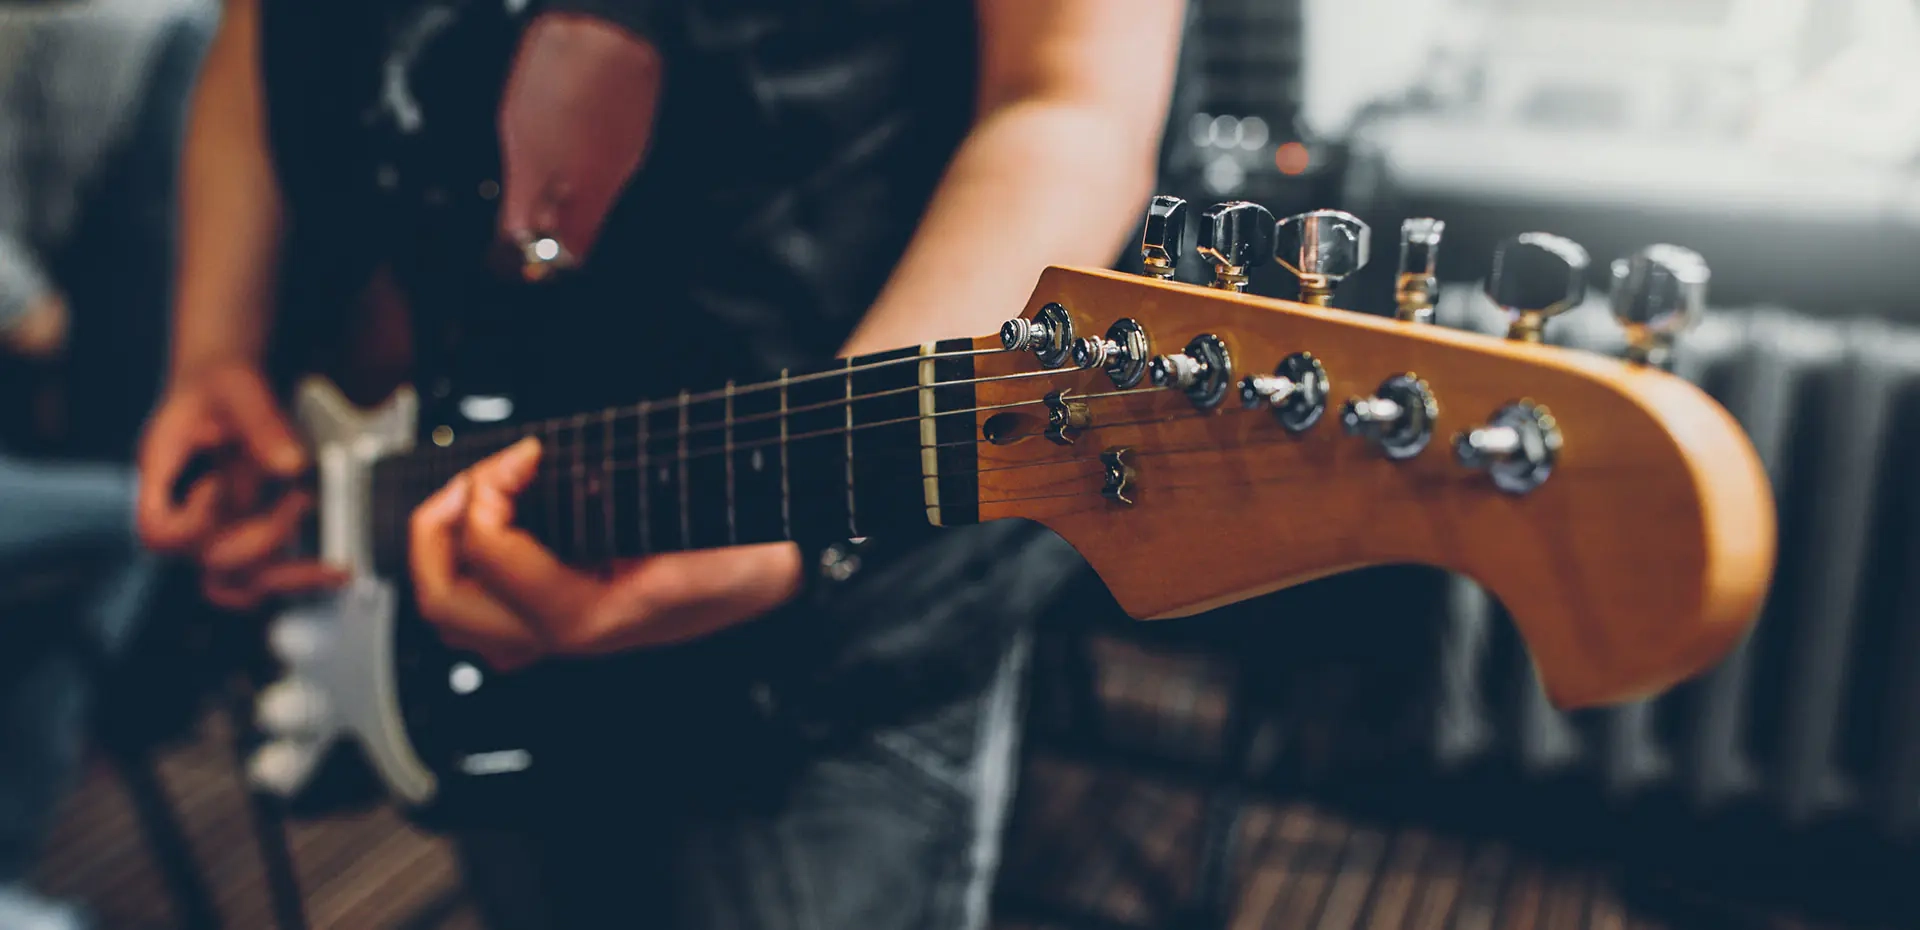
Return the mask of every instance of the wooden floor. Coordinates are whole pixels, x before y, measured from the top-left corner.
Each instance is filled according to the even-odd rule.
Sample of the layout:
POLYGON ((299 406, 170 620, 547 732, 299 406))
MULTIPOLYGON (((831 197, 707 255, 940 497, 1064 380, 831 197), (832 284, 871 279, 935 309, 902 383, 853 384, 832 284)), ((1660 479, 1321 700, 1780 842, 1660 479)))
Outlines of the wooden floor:
MULTIPOLYGON (((1241 842, 1242 894, 1232 928, 1309 928, 1643 930, 1705 926, 1787 928, 1804 926, 1783 917, 1716 908, 1711 920, 1683 916, 1669 905, 1629 904, 1604 867, 1548 863, 1505 845, 1349 820, 1306 804, 1255 806, 1241 842)), ((1192 792, 1042 756, 1029 766, 1003 872, 1000 928, 1069 927, 1061 914, 1091 914, 1080 926, 1167 926, 1191 892, 1202 801, 1192 792)), ((291 839, 312 927, 363 930, 480 927, 475 915, 460 901, 453 864, 443 844, 382 813, 297 825, 291 839)), ((155 930, 175 926, 158 874, 136 832, 127 795, 105 765, 96 767, 67 807, 40 878, 48 892, 89 900, 105 930, 155 930)), ((198 741, 168 753, 161 764, 165 787, 185 822, 199 867, 213 886, 227 928, 273 928, 245 805, 225 745, 225 729, 217 717, 209 720, 198 741)))
MULTIPOLYGON (((1608 863, 1556 861, 1500 841, 1359 819, 1305 802, 1250 803, 1236 844, 1238 893, 1231 929, 1334 930, 1691 930, 1699 927, 1792 930, 1812 926, 1780 914, 1630 885, 1608 863)), ((1205 797, 1192 783, 1077 760, 1060 751, 1037 750, 1027 765, 1005 848, 997 908, 1000 930, 1193 926, 1180 920, 1196 889, 1205 797)), ((310 927, 349 930, 478 930, 480 922, 463 900, 446 844, 410 828, 388 812, 294 824, 290 839, 310 927)), ((157 930, 178 926, 154 863, 137 830, 127 789, 107 765, 99 764, 68 803, 38 878, 45 891, 90 902, 104 930, 157 930)), ((229 930, 274 929, 246 797, 241 791, 223 716, 205 718, 193 739, 163 755, 159 776, 229 930)), ((1203 658, 1172 658, 1131 646, 1096 643, 1098 703, 1105 708, 1102 745, 1129 744, 1161 756, 1205 758, 1215 751, 1226 701, 1220 662, 1203 658)))

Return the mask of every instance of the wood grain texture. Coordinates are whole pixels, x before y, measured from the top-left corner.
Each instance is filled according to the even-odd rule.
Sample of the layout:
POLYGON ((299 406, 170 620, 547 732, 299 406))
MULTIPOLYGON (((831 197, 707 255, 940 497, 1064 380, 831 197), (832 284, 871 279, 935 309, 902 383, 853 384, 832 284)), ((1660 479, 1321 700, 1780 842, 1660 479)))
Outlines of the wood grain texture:
MULTIPOLYGON (((1771 576, 1775 554, 1775 512, 1766 475, 1738 423, 1704 393, 1678 377, 1595 355, 1114 273, 1053 268, 1043 276, 1023 315, 1057 302, 1071 312, 1077 335, 1099 335, 1121 316, 1143 323, 1158 354, 1178 351, 1196 334, 1213 333, 1228 343, 1237 378, 1305 350, 1322 360, 1334 384, 1327 417, 1301 436, 1290 436, 1269 413, 1241 409, 1237 394, 1204 413, 1179 392, 1153 391, 1089 400, 1092 426, 1066 447, 1036 435, 1004 445, 980 444, 981 519, 1026 518, 1045 524, 1080 549, 1132 617, 1177 618, 1331 574, 1372 565, 1416 563, 1463 573, 1487 587, 1514 616, 1552 701, 1566 708, 1645 697, 1707 668, 1729 650, 1754 621, 1771 576), (1452 459, 1451 437, 1521 398, 1546 405, 1564 430, 1565 442, 1552 478, 1529 495, 1512 496, 1452 459), (1428 382, 1440 404, 1433 444, 1413 459, 1394 463, 1340 427, 1337 408, 1349 398, 1368 396, 1388 376, 1411 372, 1428 382), (1103 499, 1101 452, 1118 446, 1132 449, 1134 506, 1103 499)), ((1116 390, 1103 372, 1067 370, 980 383, 978 425, 1008 410, 1044 424, 1043 396, 1056 389, 1091 396, 1116 390)), ((1044 370, 1029 352, 980 355, 976 373, 983 380, 1044 370)))

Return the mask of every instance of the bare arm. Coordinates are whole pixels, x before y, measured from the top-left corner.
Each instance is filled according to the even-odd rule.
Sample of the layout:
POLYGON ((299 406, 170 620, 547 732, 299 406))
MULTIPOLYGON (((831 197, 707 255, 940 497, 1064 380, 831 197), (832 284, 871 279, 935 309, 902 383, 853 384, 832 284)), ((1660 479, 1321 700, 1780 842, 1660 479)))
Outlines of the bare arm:
POLYGON ((282 207, 268 152, 260 77, 257 0, 226 0, 222 22, 205 59, 192 101, 180 183, 181 250, 175 301, 171 373, 167 390, 146 428, 139 453, 138 524, 147 546, 171 554, 193 554, 202 565, 204 590, 214 603, 236 610, 256 606, 268 597, 338 583, 339 572, 313 563, 284 561, 280 554, 312 500, 299 490, 268 501, 259 494, 261 472, 289 478, 305 468, 306 455, 259 371, 272 311, 282 207), (174 488, 197 455, 234 447, 245 454, 197 480, 182 501, 174 488))
POLYGON ((1184 0, 978 0, 982 44, 979 116, 944 177, 900 265, 844 350, 846 355, 876 352, 935 339, 988 334, 1023 306, 1042 269, 1055 264, 1106 266, 1117 256, 1150 193, 1175 73, 1184 11, 1184 0))
POLYGON ((226 0, 223 20, 207 54, 191 105, 181 180, 181 260, 174 318, 173 371, 175 376, 230 362, 258 364, 272 314, 272 289, 281 229, 281 200, 268 155, 260 77, 257 0, 226 0))

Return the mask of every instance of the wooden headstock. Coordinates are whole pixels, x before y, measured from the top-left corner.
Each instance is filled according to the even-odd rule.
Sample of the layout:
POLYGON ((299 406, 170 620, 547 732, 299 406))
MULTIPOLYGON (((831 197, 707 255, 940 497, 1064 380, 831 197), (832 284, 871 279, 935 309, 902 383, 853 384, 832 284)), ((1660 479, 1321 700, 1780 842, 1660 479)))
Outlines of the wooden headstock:
POLYGON ((1178 353, 1202 333, 1219 337, 1233 370, 1220 405, 1202 409, 1184 392, 1143 382, 1123 391, 1103 369, 1079 370, 1070 360, 1049 374, 1034 352, 997 352, 977 357, 978 426, 991 441, 979 445, 980 517, 1033 519, 1077 546, 1130 614, 1143 620, 1184 616, 1326 575, 1371 565, 1417 563, 1459 572, 1486 586, 1513 614, 1551 700, 1568 708, 1644 696, 1700 672, 1728 652, 1755 618, 1773 570, 1776 527, 1769 483, 1752 447, 1732 417, 1695 386, 1660 370, 1583 352, 1121 274, 1053 268, 1040 281, 1022 318, 1065 312, 1076 336, 1102 336, 1122 317, 1138 322, 1156 355, 1178 353), (1522 400, 1548 411, 1561 441, 1544 482, 1524 494, 1499 488, 1488 472, 1457 460, 1454 438, 1522 400), (1399 461, 1344 427, 1341 408, 1401 374, 1424 382, 1436 404, 1430 443, 1399 461), (1295 353, 1311 353, 1330 379, 1325 415, 1296 434, 1269 408, 1244 408, 1238 382, 1248 374, 1266 375, 1295 353), (1068 424, 1066 444, 1047 437, 1048 411, 1068 424))

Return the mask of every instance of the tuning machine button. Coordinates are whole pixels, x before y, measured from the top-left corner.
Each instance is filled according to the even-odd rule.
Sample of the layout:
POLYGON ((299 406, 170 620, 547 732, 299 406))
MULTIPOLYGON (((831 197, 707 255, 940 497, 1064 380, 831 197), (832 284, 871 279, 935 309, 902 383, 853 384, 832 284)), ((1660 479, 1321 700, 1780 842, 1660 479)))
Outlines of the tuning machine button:
POLYGON ((1146 376, 1151 357, 1150 341, 1143 327, 1134 319, 1121 319, 1110 327, 1105 337, 1085 337, 1075 341, 1072 350, 1073 364, 1082 369, 1104 369, 1115 386, 1121 389, 1134 388, 1146 376))
POLYGON ((1153 197, 1149 206, 1141 240, 1141 254, 1146 275, 1164 279, 1173 279, 1184 248, 1187 222, 1188 204, 1180 198, 1164 195, 1153 197))
POLYGON ((1525 494, 1540 486, 1550 475, 1563 444, 1563 435, 1553 416, 1545 407, 1523 400, 1503 407, 1492 416, 1486 424, 1458 434, 1454 440, 1455 458, 1463 467, 1486 471, 1497 488, 1511 494, 1525 494))
POLYGON ((1216 204, 1201 214, 1196 250, 1214 266, 1217 275, 1213 287, 1237 291, 1244 290, 1251 271, 1272 259, 1275 220, 1271 212, 1258 204, 1242 201, 1216 204))
POLYGON ((1496 249, 1491 273, 1486 283, 1486 295, 1498 306, 1506 311, 1510 319, 1508 338, 1521 341, 1540 343, 1545 321, 1578 305, 1585 299, 1590 258, 1585 248, 1568 239, 1547 233, 1533 232, 1502 242, 1496 249))
POLYGON ((1309 353, 1298 353, 1285 358, 1270 376, 1250 375, 1240 382, 1242 402, 1247 409, 1269 409, 1289 432, 1297 434, 1310 429, 1320 421, 1326 411, 1330 380, 1322 364, 1309 353))
POLYGON ((1210 408, 1219 406, 1232 383, 1231 359, 1226 346, 1217 336, 1207 334, 1195 337, 1181 354, 1154 356, 1149 365, 1149 375, 1155 387, 1182 390, 1197 407, 1210 408))
POLYGON ((1655 245, 1615 262, 1612 267, 1611 309, 1626 332, 1628 342, 1627 357, 1635 362, 1665 366, 1673 341, 1703 315, 1711 269, 1699 253, 1678 246, 1655 245))
POLYGON ((1372 397, 1351 399, 1342 410, 1342 423, 1347 433, 1367 439, 1377 447, 1390 459, 1398 461, 1415 457, 1429 445, 1439 414, 1438 402, 1428 385, 1416 375, 1409 373, 1385 379, 1372 397))
POLYGON ((1276 261, 1300 280, 1300 301, 1317 306, 1330 307, 1334 290, 1342 280, 1364 268, 1370 259, 1371 230, 1367 224, 1351 214, 1334 210, 1319 210, 1289 217, 1276 223, 1274 237, 1274 256, 1276 261))
POLYGON ((1405 322, 1432 323, 1438 292, 1438 255, 1445 228, 1445 221, 1429 218, 1412 218, 1402 224, 1399 264, 1396 291, 1397 317, 1405 322))
POLYGON ((1068 360, 1073 339, 1073 326, 1070 314, 1058 303, 1049 303, 1033 319, 1017 318, 1006 321, 1002 326, 1000 336, 1004 348, 1009 351, 1032 351, 1045 368, 1059 368, 1068 360))

